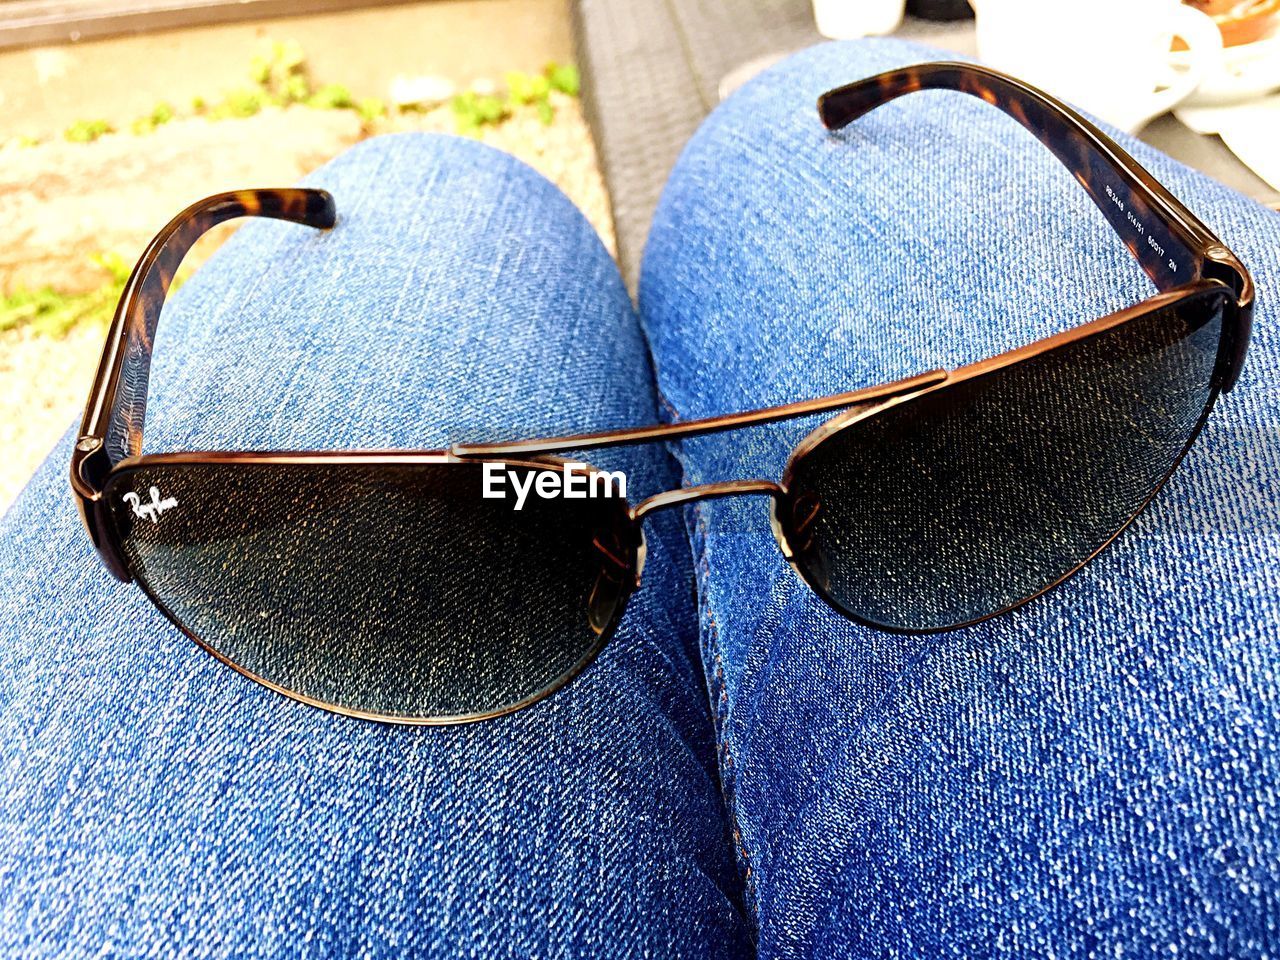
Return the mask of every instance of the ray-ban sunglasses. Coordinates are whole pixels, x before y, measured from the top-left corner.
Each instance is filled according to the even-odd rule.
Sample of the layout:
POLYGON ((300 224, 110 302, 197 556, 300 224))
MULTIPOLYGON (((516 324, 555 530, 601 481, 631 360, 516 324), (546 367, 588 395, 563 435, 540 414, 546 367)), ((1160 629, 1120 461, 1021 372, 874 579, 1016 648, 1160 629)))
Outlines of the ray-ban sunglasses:
POLYGON ((776 542, 801 578, 841 615, 879 630, 926 633, 969 625, 1011 610, 1071 576, 1118 535, 1154 496, 1199 433, 1219 392, 1233 388, 1249 341, 1254 288, 1243 265, 1203 224, 1106 135, 1064 105, 1016 80, 974 65, 935 63, 894 70, 829 92, 819 99, 820 119, 833 131, 903 93, 942 88, 978 96, 1018 120, 1069 168, 1158 288, 1156 294, 1134 306, 978 363, 828 397, 706 419, 509 443, 463 444, 433 451, 141 453, 152 338, 173 274, 196 238, 223 220, 258 215, 327 229, 336 222, 332 197, 312 189, 253 190, 213 196, 186 209, 151 242, 131 276, 116 312, 72 458, 71 483, 88 532, 108 569, 121 581, 135 580, 161 610, 216 658, 282 694, 338 712, 387 721, 438 724, 496 716, 532 704, 564 685, 592 660, 615 629, 640 578, 644 556, 643 519, 655 511, 712 497, 754 494, 770 498, 776 542), (796 445, 781 480, 752 479, 685 487, 629 505, 612 475, 552 454, 725 431, 822 413, 836 413, 796 445))

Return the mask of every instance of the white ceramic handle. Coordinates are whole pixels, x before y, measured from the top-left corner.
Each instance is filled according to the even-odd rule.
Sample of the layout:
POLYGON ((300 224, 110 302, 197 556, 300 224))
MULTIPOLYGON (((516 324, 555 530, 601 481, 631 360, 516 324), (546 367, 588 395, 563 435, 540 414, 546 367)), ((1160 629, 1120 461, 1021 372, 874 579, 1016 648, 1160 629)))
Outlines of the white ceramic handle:
POLYGON ((896 30, 903 19, 905 0, 813 0, 815 22, 819 32, 828 38, 839 40, 889 34, 896 30))
POLYGON ((1182 39, 1187 47, 1186 69, 1170 86, 1153 94, 1143 117, 1129 125, 1130 130, 1136 129, 1148 121, 1172 109, 1196 90, 1211 71, 1221 63, 1223 44, 1221 32, 1212 18, 1196 9, 1184 5, 1173 8, 1173 35, 1182 39))

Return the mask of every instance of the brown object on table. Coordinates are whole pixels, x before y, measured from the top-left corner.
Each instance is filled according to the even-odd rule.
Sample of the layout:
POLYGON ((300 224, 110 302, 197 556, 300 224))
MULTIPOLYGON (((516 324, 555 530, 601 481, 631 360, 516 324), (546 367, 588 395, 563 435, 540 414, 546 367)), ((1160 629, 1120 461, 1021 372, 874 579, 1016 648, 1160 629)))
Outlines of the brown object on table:
POLYGON ((1280 0, 1184 0, 1185 3, 1211 16, 1219 26, 1225 46, 1236 46, 1254 42, 1266 36, 1280 23, 1280 0))

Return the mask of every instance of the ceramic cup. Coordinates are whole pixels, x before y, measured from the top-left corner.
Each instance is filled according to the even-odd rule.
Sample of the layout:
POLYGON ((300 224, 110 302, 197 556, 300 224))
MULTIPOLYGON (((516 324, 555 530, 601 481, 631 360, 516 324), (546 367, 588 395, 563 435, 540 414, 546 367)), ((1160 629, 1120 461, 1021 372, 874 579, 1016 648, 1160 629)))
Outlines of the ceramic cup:
POLYGON ((1176 0, 974 0, 977 17, 977 42, 980 57, 990 66, 1013 74, 1127 131, 1133 132, 1154 117, 1170 110, 1191 94, 1209 74, 1220 68, 1223 48, 1221 31, 1210 17, 1176 0), (1186 48, 1177 58, 1171 53, 1175 36, 1186 48))
POLYGON ((816 25, 819 32, 830 39, 848 39, 892 33, 900 24, 904 16, 905 0, 812 0, 816 25))

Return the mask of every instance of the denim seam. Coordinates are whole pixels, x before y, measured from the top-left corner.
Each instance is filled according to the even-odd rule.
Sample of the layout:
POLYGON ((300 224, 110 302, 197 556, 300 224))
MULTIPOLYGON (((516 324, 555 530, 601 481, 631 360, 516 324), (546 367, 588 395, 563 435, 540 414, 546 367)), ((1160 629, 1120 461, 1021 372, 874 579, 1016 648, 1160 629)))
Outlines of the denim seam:
POLYGON ((720 772, 721 791, 743 881, 744 902, 753 931, 758 931, 757 892, 751 854, 746 845, 737 814, 735 764, 727 733, 731 709, 724 677, 724 663, 719 641, 719 630, 707 591, 710 575, 710 562, 707 545, 707 532, 704 505, 695 503, 691 508, 695 518, 691 531, 695 536, 696 565, 695 569, 699 582, 698 603, 708 629, 702 633, 702 652, 712 713, 720 772))
MULTIPOLYGON (((673 423, 679 421, 679 414, 676 408, 659 388, 655 387, 655 392, 657 401, 660 408, 667 413, 666 422, 673 423)), ((682 479, 687 479, 684 475, 684 471, 682 466, 682 479)), ((646 343, 648 343, 647 336, 646 343)))
MULTIPOLYGON (((715 741, 719 787, 743 885, 742 894, 751 936, 758 943, 758 921, 757 894, 751 853, 747 848, 737 816, 735 763, 728 742, 727 728, 731 709, 724 679, 724 663, 719 641, 719 632, 708 594, 710 564, 704 504, 696 502, 690 505, 686 523, 697 582, 697 602, 699 610, 699 645, 715 741), (705 631, 700 628, 704 618, 708 626, 705 631)), ((655 395, 659 407, 668 422, 679 422, 683 417, 658 384, 655 372, 655 395)), ((668 445, 680 469, 680 484, 687 485, 690 481, 684 458, 674 455, 681 445, 677 442, 668 445)))

